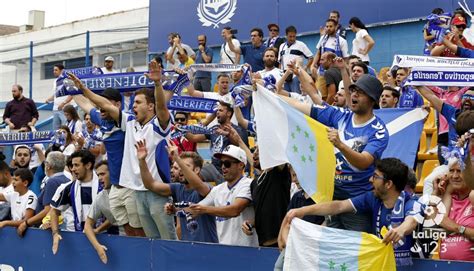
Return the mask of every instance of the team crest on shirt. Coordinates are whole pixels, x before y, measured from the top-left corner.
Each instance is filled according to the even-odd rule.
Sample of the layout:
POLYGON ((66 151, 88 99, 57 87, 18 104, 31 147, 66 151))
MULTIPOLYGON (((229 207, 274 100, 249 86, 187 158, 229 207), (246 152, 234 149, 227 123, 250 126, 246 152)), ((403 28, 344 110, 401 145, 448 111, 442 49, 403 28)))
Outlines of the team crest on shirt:
POLYGON ((213 28, 219 28, 219 24, 225 24, 231 21, 230 19, 234 16, 236 10, 237 4, 237 0, 200 0, 197 9, 197 14, 203 26, 208 27, 213 26, 213 28))

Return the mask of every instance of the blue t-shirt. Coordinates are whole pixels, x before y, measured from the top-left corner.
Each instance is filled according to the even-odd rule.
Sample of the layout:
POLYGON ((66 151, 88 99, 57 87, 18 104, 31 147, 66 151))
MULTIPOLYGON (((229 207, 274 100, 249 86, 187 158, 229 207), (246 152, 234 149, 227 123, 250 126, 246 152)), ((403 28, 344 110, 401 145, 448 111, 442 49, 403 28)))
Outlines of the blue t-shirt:
POLYGON ((458 46, 457 49, 456 55, 461 57, 468 58, 474 58, 474 50, 469 49, 458 46))
MULTIPOLYGON (((181 240, 192 241, 218 243, 218 239, 216 230, 215 217, 210 215, 202 215, 197 217, 196 220, 198 225, 198 229, 193 232, 189 231, 186 225, 187 223, 185 215, 180 212, 179 219, 181 227, 181 240)), ((185 185, 176 183, 171 183, 169 184, 172 194, 173 200, 177 202, 181 202, 182 201, 196 203, 200 202, 204 198, 196 190, 190 189, 186 189, 185 185)))
POLYGON ((52 197, 53 197, 57 189, 61 184, 66 183, 70 181, 63 173, 58 173, 48 178, 44 187, 41 191, 40 195, 38 197, 38 203, 36 213, 42 211, 45 207, 50 205, 52 201, 52 197))
MULTIPOLYGON (((353 121, 353 112, 346 109, 329 106, 326 102, 323 106, 317 105, 312 107, 310 116, 327 126, 338 129, 341 142, 351 147, 351 149, 360 153, 367 152, 373 156, 375 160, 380 158, 388 143, 389 137, 388 132, 383 121, 379 117, 375 116, 366 123, 359 125, 355 125, 353 121)), ((372 190, 372 185, 369 180, 375 169, 375 164, 370 165, 367 169, 361 170, 350 164, 339 150, 335 147, 336 159, 336 169, 334 199, 341 200, 356 196, 372 190)))
POLYGON ((255 47, 251 44, 241 45, 241 52, 244 57, 244 62, 250 64, 251 67, 253 72, 259 71, 264 69, 263 57, 264 51, 265 51, 267 47, 262 44, 259 48, 255 47))
POLYGON ((110 180, 111 184, 115 185, 119 185, 121 166, 122 168, 122 162, 124 150, 124 146, 125 132, 120 129, 118 124, 114 120, 110 120, 102 119, 98 110, 94 108, 90 112, 91 121, 95 124, 100 126, 100 130, 103 135, 103 140, 107 153, 108 164, 110 175, 110 180))
POLYGON ((421 107, 424 103, 422 96, 413 88, 409 86, 405 87, 403 87, 400 92, 400 96, 398 104, 398 108, 414 108, 421 107))
POLYGON ((456 119, 459 114, 462 111, 459 109, 457 109, 451 105, 447 104, 448 103, 443 103, 442 106, 441 115, 446 119, 449 126, 448 127, 448 135, 449 141, 448 146, 455 146, 457 142, 458 138, 459 138, 455 128, 456 124, 456 119))
MULTIPOLYGON (((387 209, 379 198, 377 198, 373 192, 368 192, 352 198, 350 200, 357 214, 360 213, 372 214, 372 231, 371 233, 376 235, 380 238, 382 238, 381 231, 384 225, 388 230, 390 225, 392 224, 392 214, 393 208, 387 209)), ((410 250, 414 242, 412 234, 408 234, 403 240, 402 238, 403 244, 395 249, 396 258, 407 257, 411 257, 410 250)), ((418 213, 414 210, 414 206, 416 199, 412 197, 405 201, 404 208, 404 217, 410 216, 414 216, 418 213)))
MULTIPOLYGON (((196 78, 211 78, 211 72, 197 71, 196 70, 195 77, 196 78)), ((201 51, 198 50, 196 54, 195 64, 204 64, 207 62, 204 62, 201 51)), ((204 49, 205 54, 211 58, 209 63, 212 63, 213 57, 213 50, 210 48, 206 46, 204 49)))
MULTIPOLYGON (((304 191, 300 190, 293 195, 288 206, 288 211, 292 209, 294 209, 315 204, 311 197, 306 198, 304 195, 304 191)), ((320 225, 324 222, 325 218, 324 216, 312 215, 307 215, 302 218, 302 219, 306 221, 311 223, 320 225)))

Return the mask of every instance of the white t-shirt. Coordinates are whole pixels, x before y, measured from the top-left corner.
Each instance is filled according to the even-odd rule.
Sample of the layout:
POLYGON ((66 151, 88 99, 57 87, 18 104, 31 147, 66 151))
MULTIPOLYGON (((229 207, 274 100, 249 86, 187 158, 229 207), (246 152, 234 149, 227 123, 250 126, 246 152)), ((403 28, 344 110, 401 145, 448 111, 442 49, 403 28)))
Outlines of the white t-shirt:
MULTIPOLYGON (((14 189, 12 184, 8 185, 10 186, 4 187, 0 187, 0 193, 4 194, 4 196, 6 195, 14 192, 14 189)), ((0 201, 0 205, 5 203, 4 201, 0 201)))
POLYGON ((53 111, 58 111, 59 109, 58 110, 59 105, 63 103, 68 97, 69 96, 56 97, 56 92, 57 88, 56 83, 57 79, 55 79, 53 83, 53 90, 54 96, 53 107, 53 111))
MULTIPOLYGON (((167 70, 177 68, 179 67, 180 62, 178 58, 178 48, 176 48, 173 55, 174 61, 175 63, 173 64, 169 62, 167 62, 167 66, 166 67, 167 70)), ((189 45, 182 43, 181 46, 186 52, 189 57, 195 56, 195 52, 193 50, 189 45)), ((167 54, 171 52, 172 48, 172 46, 170 46, 167 50, 167 54)))
POLYGON ((141 178, 139 165, 135 147, 135 143, 140 140, 145 139, 148 153, 146 160, 149 169, 154 180, 157 181, 163 182, 159 173, 160 168, 156 165, 158 164, 169 163, 167 152, 165 148, 167 146, 165 139, 169 134, 171 127, 171 122, 168 123, 166 129, 162 129, 157 118, 153 117, 150 121, 142 126, 141 124, 137 122, 134 115, 121 111, 121 129, 126 132, 125 135, 124 152, 120 177, 120 185, 135 190, 146 191, 141 178), (165 153, 162 159, 155 162, 155 156, 158 144, 161 151, 165 153))
MULTIPOLYGON (((342 57, 345 58, 349 56, 348 51, 348 46, 347 41, 343 38, 339 36, 339 43, 340 49, 342 52, 342 57)), ((335 50, 337 42, 335 36, 330 36, 324 45, 325 50, 323 50, 323 52, 328 51, 327 49, 331 50, 335 50)), ((325 35, 320 38, 320 39, 316 47, 316 51, 320 51, 321 46, 323 46, 323 41, 324 41, 326 37, 325 35)))
MULTIPOLYGON (((254 220, 255 214, 252 206, 248 206, 241 212, 239 216, 231 218, 216 217, 216 226, 219 242, 221 244, 248 246, 258 246, 258 238, 256 233, 250 236, 248 236, 241 231, 241 226, 245 220, 254 220)), ((198 204, 220 207, 230 205, 238 198, 243 198, 252 201, 250 186, 252 180, 244 176, 239 181, 229 188, 227 182, 225 182, 213 188, 207 196, 198 204)))
POLYGON ((27 209, 35 210, 37 205, 37 196, 30 189, 23 195, 21 195, 17 192, 13 191, 12 193, 8 193, 4 194, 6 200, 10 203, 11 207, 11 212, 12 220, 16 221, 24 219, 25 215, 27 209))
POLYGON ((276 79, 276 83, 281 79, 283 75, 283 71, 280 69, 275 67, 275 68, 271 69, 273 70, 268 71, 265 69, 261 70, 257 72, 262 78, 262 79, 270 75, 274 75, 272 76, 276 79))
POLYGON ((302 103, 307 104, 313 105, 314 103, 310 97, 309 95, 303 95, 298 93, 290 92, 290 97, 297 100, 302 103))
MULTIPOLYGON (((220 63, 223 64, 238 64, 240 63, 236 63, 236 54, 230 50, 229 46, 226 41, 225 45, 221 45, 220 56, 220 63)), ((232 42, 235 48, 240 48, 240 42, 236 39, 232 39, 232 42)))
POLYGON ((368 45, 368 42, 363 38, 369 35, 366 29, 360 29, 356 34, 354 39, 352 42, 353 47, 352 48, 352 55, 355 55, 360 57, 362 61, 365 61, 370 62, 369 55, 364 55, 359 53, 359 49, 366 49, 368 45))
MULTIPOLYGON (((230 93, 228 93, 224 95, 222 95, 216 92, 202 92, 203 96, 203 98, 211 99, 215 100, 219 100, 223 97, 227 97, 233 100, 233 99, 230 93)), ((238 125, 238 122, 234 113, 231 119, 231 123, 235 125, 238 125)), ((210 124, 209 122, 208 127, 211 127, 217 124, 218 124, 217 119, 218 118, 214 118, 214 119, 210 124)), ((211 115, 210 113, 206 115, 207 117, 211 115)))
POLYGON ((283 70, 287 70, 287 66, 291 61, 296 60, 302 67, 304 63, 304 59, 307 59, 313 57, 313 54, 307 46, 306 44, 300 41, 296 40, 294 44, 293 42, 289 47, 287 42, 281 44, 279 48, 280 55, 278 56, 278 60, 282 65, 283 70))
POLYGON ((113 69, 110 71, 108 70, 104 67, 102 67, 101 70, 103 74, 106 74, 119 73, 119 71, 115 69, 113 69))

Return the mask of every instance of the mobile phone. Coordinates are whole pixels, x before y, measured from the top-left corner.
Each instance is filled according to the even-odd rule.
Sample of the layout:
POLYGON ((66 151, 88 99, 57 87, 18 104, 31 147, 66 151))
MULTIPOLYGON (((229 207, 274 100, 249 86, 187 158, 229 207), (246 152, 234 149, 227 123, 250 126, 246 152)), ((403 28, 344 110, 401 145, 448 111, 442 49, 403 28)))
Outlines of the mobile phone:
POLYGON ((238 33, 238 30, 236 29, 232 29, 231 28, 230 33, 234 35, 238 33))

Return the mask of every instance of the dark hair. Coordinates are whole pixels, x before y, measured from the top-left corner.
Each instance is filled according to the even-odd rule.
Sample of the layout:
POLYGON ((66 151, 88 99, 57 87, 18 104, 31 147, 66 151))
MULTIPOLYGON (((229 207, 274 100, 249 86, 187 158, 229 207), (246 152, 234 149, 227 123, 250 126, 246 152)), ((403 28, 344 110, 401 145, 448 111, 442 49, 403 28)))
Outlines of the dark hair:
POLYGON ((278 57, 278 49, 277 49, 274 47, 269 47, 265 49, 264 54, 264 56, 267 51, 271 51, 274 52, 275 56, 278 57))
POLYGON ((322 54, 326 54, 326 55, 329 61, 330 59, 331 61, 335 59, 337 56, 335 53, 328 51, 327 51, 322 54))
POLYGON ((225 107, 226 107, 227 110, 232 113, 230 117, 231 119, 234 112, 234 110, 233 106, 227 103, 220 101, 219 100, 219 105, 221 105, 225 107))
POLYGON ((23 92, 23 87, 21 85, 17 84, 15 84, 19 91, 22 92, 23 92))
POLYGON ((72 158, 70 155, 68 158, 67 156, 66 162, 66 166, 70 169, 72 169, 72 158))
POLYGON ((180 157, 181 159, 190 158, 192 159, 194 167, 197 167, 201 169, 203 167, 203 163, 204 163, 202 158, 198 153, 194 152, 185 151, 187 152, 181 152, 180 157))
POLYGON ((16 147, 14 154, 15 155, 16 155, 18 150, 21 149, 27 149, 31 156, 31 151, 29 147, 25 145, 18 145, 20 146, 16 147))
POLYGON ((337 17, 340 18, 340 14, 339 11, 335 10, 331 10, 333 11, 330 11, 330 13, 334 13, 337 14, 337 17))
POLYGON ((63 112, 66 113, 70 114, 72 116, 73 120, 77 120, 76 121, 80 119, 76 109, 75 109, 73 105, 67 105, 63 108, 63 112))
POLYGON ((250 33, 254 32, 254 31, 258 32, 259 37, 263 37, 264 34, 262 29, 260 28, 254 28, 252 29, 251 29, 250 33))
POLYGON ((295 26, 291 25, 292 26, 288 26, 285 31, 286 34, 290 33, 289 32, 293 33, 297 33, 297 30, 295 26))
POLYGON ((159 65, 162 69, 164 68, 163 63, 163 61, 161 57, 157 55, 153 57, 153 61, 154 59, 159 65))
POLYGON ((359 56, 355 55, 351 55, 347 58, 350 60, 352 59, 356 59, 361 60, 361 58, 359 56))
POLYGON ((455 128, 458 135, 462 135, 469 131, 469 130, 474 128, 474 110, 467 110, 462 113, 457 117, 456 122, 455 128))
POLYGON ((100 161, 96 164, 94 168, 97 169, 101 166, 102 166, 104 165, 108 167, 108 161, 106 160, 102 160, 100 161))
MULTIPOLYGON (((10 174, 10 168, 7 163, 3 160, 0 160, 0 171, 1 173, 5 172, 9 172, 10 174)), ((4 158, 5 160, 5 157, 4 158)))
POLYGON ((135 92, 135 96, 140 95, 138 94, 143 94, 145 97, 146 101, 148 104, 151 103, 155 104, 155 102, 154 91, 150 89, 146 88, 141 88, 135 92))
POLYGON ((333 19, 328 19, 327 18, 326 23, 331 22, 336 26, 338 25, 337 21, 336 21, 333 19))
POLYGON ((65 68, 63 64, 59 63, 57 64, 56 64, 52 67, 56 67, 60 70, 64 70, 64 68, 65 68))
POLYGON ((383 90, 387 90, 391 91, 392 95, 393 96, 397 98, 401 97, 400 96, 400 92, 394 88, 390 86, 385 86, 384 85, 383 90))
POLYGON ((464 19, 464 21, 469 21, 467 20, 468 18, 468 17, 464 10, 462 8, 458 8, 454 10, 453 15, 453 19, 456 15, 457 14, 461 15, 464 19))
POLYGON ((230 75, 227 73, 219 73, 217 77, 217 81, 218 80, 222 77, 226 77, 230 79, 230 75))
MULTIPOLYGON (((229 31, 233 29, 229 26, 225 26, 226 27, 222 27, 224 28, 222 29, 229 30, 229 31)), ((235 39, 236 38, 234 34, 232 34, 232 39, 235 39)))
POLYGON ((408 167, 403 162, 396 158, 385 158, 380 160, 376 160, 375 165, 376 169, 382 172, 385 181, 391 180, 393 183, 397 191, 400 192, 404 190, 406 186, 407 182, 408 174, 408 167))
POLYGON ((356 62, 358 63, 354 63, 352 69, 357 66, 361 67, 364 71, 364 74, 368 74, 368 68, 366 64, 362 62, 356 62))
POLYGON ((432 10, 432 14, 440 15, 445 12, 444 11, 442 8, 441 8, 436 8, 432 10))
POLYGON ((28 183, 28 185, 29 187, 33 180, 33 174, 29 169, 25 168, 19 168, 14 171, 14 176, 21 177, 19 178, 23 181, 27 181, 28 183))
POLYGON ((71 132, 68 126, 67 125, 63 125, 59 127, 61 128, 59 129, 65 130, 66 132, 66 147, 73 142, 73 137, 71 132))
POLYGON ((407 179, 407 184, 411 189, 415 189, 418 181, 416 175, 416 174, 413 169, 409 168, 408 170, 407 179))
POLYGON ((358 17, 352 17, 349 21, 349 25, 353 24, 356 27, 362 29, 366 29, 367 31, 367 28, 358 17))
POLYGON ((77 158, 81 158, 81 163, 85 165, 89 163, 91 163, 91 171, 95 163, 95 156, 88 150, 78 150, 80 151, 75 151, 75 152, 71 154, 71 165, 72 163, 72 159, 77 158))

